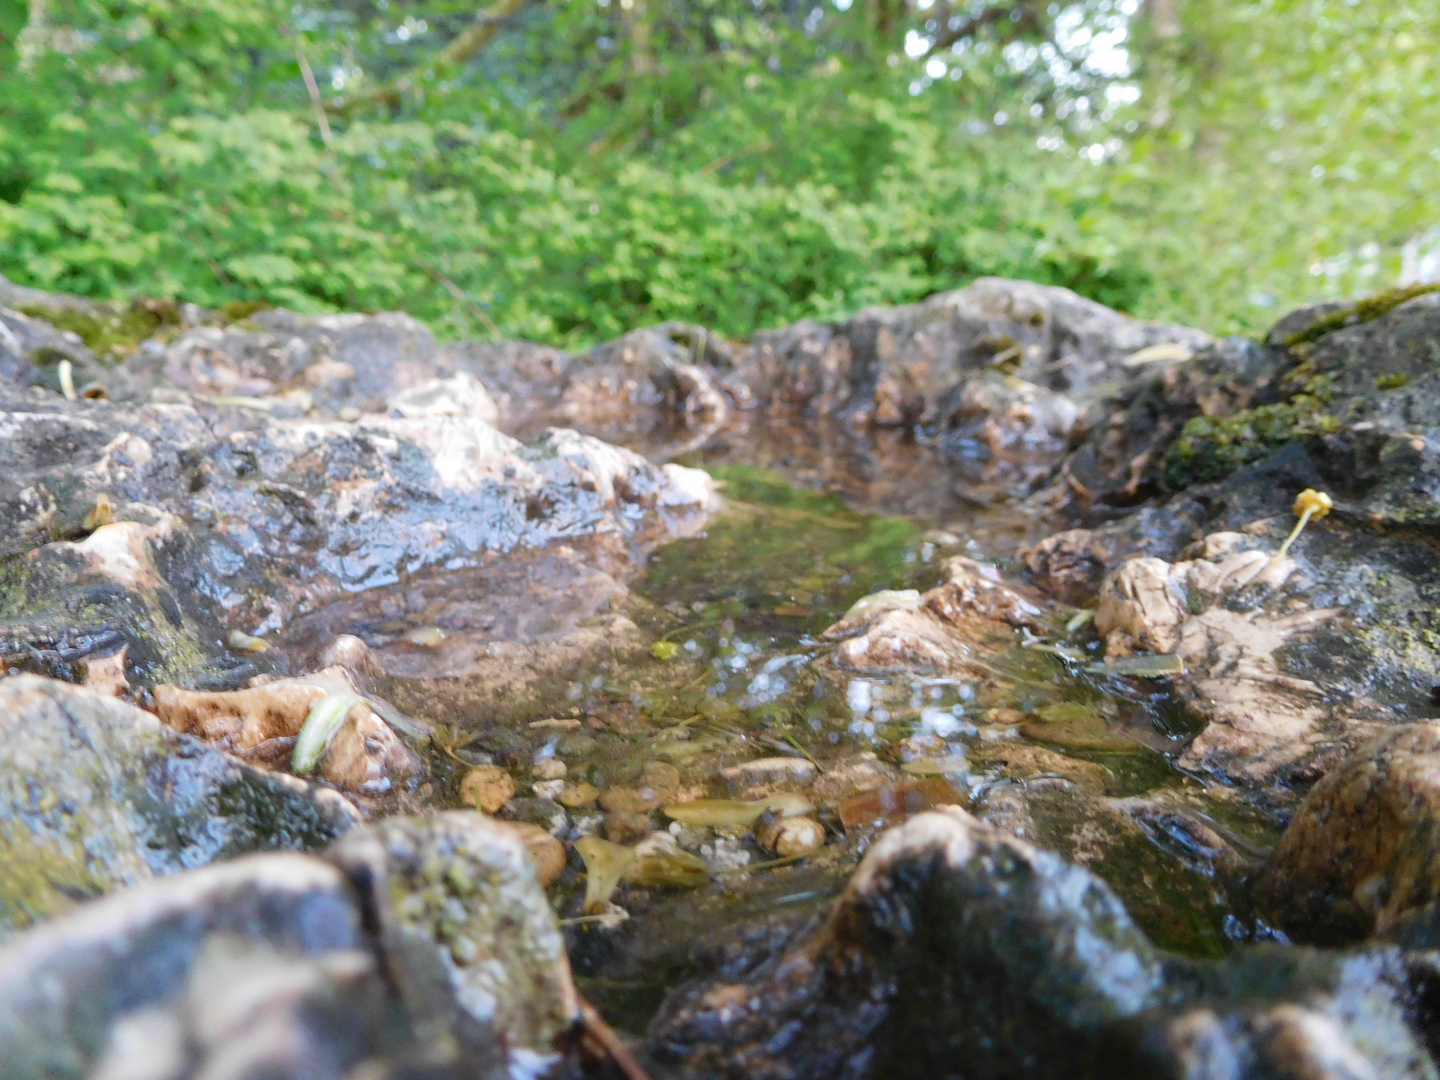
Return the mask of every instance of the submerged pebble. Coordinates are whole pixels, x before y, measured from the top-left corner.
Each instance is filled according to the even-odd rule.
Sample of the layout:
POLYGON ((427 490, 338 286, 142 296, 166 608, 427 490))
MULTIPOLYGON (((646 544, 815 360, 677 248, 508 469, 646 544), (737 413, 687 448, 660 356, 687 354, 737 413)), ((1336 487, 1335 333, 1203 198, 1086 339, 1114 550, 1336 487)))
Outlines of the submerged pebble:
POLYGON ((496 765, 479 765, 467 772, 460 785, 460 799, 466 805, 473 806, 488 814, 494 814, 504 806, 514 797, 516 790, 514 780, 506 770, 496 765))
POLYGON ((824 845, 825 832, 824 827, 807 816, 781 819, 761 826, 756 831, 756 837, 760 844, 781 857, 791 857, 818 849, 824 845))

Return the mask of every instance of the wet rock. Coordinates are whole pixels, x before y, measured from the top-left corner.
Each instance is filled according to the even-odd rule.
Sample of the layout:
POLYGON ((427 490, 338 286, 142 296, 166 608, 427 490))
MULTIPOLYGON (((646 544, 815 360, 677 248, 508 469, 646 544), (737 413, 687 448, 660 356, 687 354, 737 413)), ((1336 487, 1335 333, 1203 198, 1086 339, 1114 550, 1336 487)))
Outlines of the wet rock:
POLYGON ((1020 553, 1032 578, 1041 588, 1063 602, 1077 606, 1092 604, 1107 569, 1108 553, 1089 529, 1074 529, 1055 534, 1024 550, 1020 553))
POLYGON ((388 407, 391 414, 406 417, 447 416, 475 419, 493 425, 499 421, 499 411, 483 385, 472 375, 463 371, 445 379, 436 379, 411 387, 390 400, 388 407))
POLYGON ((90 651, 78 638, 99 628, 127 642, 132 683, 221 681, 220 626, 268 636, 303 613, 430 566, 475 567, 498 554, 596 538, 623 558, 624 548, 697 527, 712 490, 707 478, 678 466, 654 467, 640 457, 572 432, 550 431, 529 449, 477 420, 459 417, 369 418, 356 425, 277 419, 260 411, 180 403, 123 408, 98 402, 0 402, 0 555, 21 555, 0 576, 8 610, 24 613, 0 623, 0 651, 7 655, 49 651, 79 657, 90 651), (111 501, 114 521, 85 536, 84 521, 102 496, 111 501))
POLYGON ((1433 938, 1436 903, 1440 898, 1440 851, 1435 840, 1440 831, 1440 719, 1404 725, 1362 747, 1316 783, 1294 815, 1271 859, 1261 891, 1268 918, 1288 933, 1303 940, 1332 943, 1356 939, 1374 932, 1433 938))
POLYGON ((1388 949, 1347 957, 1257 949, 1226 963, 1208 964, 1163 955, 1137 930, 1111 892, 1088 872, 998 833, 955 808, 921 815, 877 841, 824 925, 799 941, 781 938, 777 954, 673 994, 650 1032, 649 1048, 685 1076, 788 1077, 935 1075, 1069 1077, 1425 1076, 1434 1067, 1419 1018, 1407 1005, 1432 979, 1425 964, 1388 949))
POLYGON ((67 909, 78 901, 130 884, 255 850, 322 847, 358 821, 357 810, 336 792, 258 769, 165 728, 150 714, 111 697, 68 684, 27 675, 0 678, 0 834, 5 870, 0 876, 0 934, 67 909))
POLYGON ((155 713, 171 729, 195 736, 267 766, 288 766, 295 743, 313 708, 327 697, 349 694, 356 699, 318 761, 318 776, 344 790, 372 796, 412 785, 421 775, 421 763, 367 701, 359 697, 344 668, 334 667, 303 678, 273 681, 245 690, 226 692, 196 692, 173 686, 156 686, 152 692, 155 713))
POLYGON ((1360 708, 1333 701, 1322 684, 1287 672, 1283 655, 1342 612, 1333 608, 1313 609, 1303 598, 1307 588, 1290 558, 1276 559, 1265 550, 1245 550, 1247 537, 1224 532, 1207 537, 1200 553, 1210 552, 1214 558, 1194 558, 1171 564, 1155 558, 1132 557, 1106 579, 1095 618, 1095 630, 1105 637, 1109 659, 1128 655, 1136 649, 1180 655, 1188 671, 1174 683, 1187 705, 1208 724, 1183 755, 1181 764, 1265 784, 1282 775, 1313 777, 1337 756, 1338 749, 1366 735, 1372 722, 1360 708))
POLYGON ((511 827, 472 811, 453 811, 426 818, 393 818, 351 833, 333 848, 329 857, 372 896, 380 949, 423 1040, 449 1058, 501 1061, 532 1072, 560 1063, 565 1039, 579 1019, 579 1006, 557 920, 537 882, 536 868, 523 837, 511 827))
POLYGON ((1013 627, 1038 625, 1047 604, 1024 588, 1003 582, 995 569, 963 556, 949 559, 944 564, 945 583, 913 599, 907 597, 890 602, 859 606, 823 633, 825 639, 839 641, 834 653, 834 664, 844 671, 881 675, 904 671, 974 677, 982 676, 986 668, 971 661, 977 650, 1007 649, 1013 637, 1013 627))

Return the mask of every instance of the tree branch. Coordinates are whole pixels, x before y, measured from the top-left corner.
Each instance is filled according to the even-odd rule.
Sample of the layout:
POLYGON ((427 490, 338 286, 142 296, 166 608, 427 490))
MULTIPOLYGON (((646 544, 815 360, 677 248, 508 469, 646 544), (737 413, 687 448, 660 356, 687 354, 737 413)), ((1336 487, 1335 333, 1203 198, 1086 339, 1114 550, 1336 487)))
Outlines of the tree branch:
POLYGON ((496 0, 478 15, 472 24, 459 34, 426 64, 390 82, 329 103, 325 106, 329 113, 344 116, 363 108, 381 106, 397 109, 405 96, 447 69, 461 66, 471 60, 497 36, 505 21, 536 0, 496 0))
POLYGON ((1044 34, 1046 29, 1033 8, 1027 4, 1020 4, 1013 7, 992 7, 962 23, 958 28, 950 29, 947 21, 939 30, 934 41, 923 56, 927 58, 978 32, 986 26, 1009 20, 1015 22, 1016 28, 1027 27, 1035 33, 1044 34))

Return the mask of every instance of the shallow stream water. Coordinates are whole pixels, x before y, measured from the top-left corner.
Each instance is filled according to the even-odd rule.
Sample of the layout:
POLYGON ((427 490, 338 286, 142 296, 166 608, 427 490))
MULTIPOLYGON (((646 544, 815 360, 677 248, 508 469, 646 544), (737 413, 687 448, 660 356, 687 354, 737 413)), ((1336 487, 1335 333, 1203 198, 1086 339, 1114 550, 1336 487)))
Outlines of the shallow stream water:
MULTIPOLYGON (((943 559, 964 554, 1018 576, 1017 550, 1044 530, 1001 485, 958 484, 953 463, 905 438, 857 439, 838 429, 776 425, 732 434, 678 454, 635 437, 640 449, 706 469, 721 483, 726 505, 697 535, 660 546, 641 567, 600 560, 594 576, 536 558, 519 587, 472 572, 375 594, 362 617, 353 610, 311 626, 311 633, 356 632, 370 641, 390 673, 385 692, 403 709, 438 726, 433 755, 439 801, 458 806, 458 780, 471 765, 498 764, 513 772, 518 795, 502 813, 541 825, 565 840, 604 833, 604 812, 594 804, 565 808, 530 791, 533 763, 552 756, 566 762, 565 784, 646 792, 657 776, 679 777, 660 801, 735 796, 720 770, 755 757, 803 756, 825 772, 873 755, 903 782, 920 785, 888 819, 938 801, 992 809, 1006 792, 1026 792, 1037 843, 1087 863, 1114 887, 1158 944, 1195 955, 1217 955, 1256 933, 1232 884, 1220 880, 1189 830, 1168 827, 1162 812, 1117 841, 1094 822, 1096 804, 1124 808, 1126 800, 1198 796, 1201 784, 1173 765, 1191 731, 1160 681, 1089 674, 1102 651, 1092 632, 1062 607, 1046 636, 1018 629, 991 658, 985 679, 847 675, 826 660, 834 647, 820 636, 859 599, 878 590, 928 589, 939 583, 943 559), (486 637, 540 639, 566 622, 546 615, 546 598, 587 597, 598 617, 620 613, 638 626, 644 647, 582 650, 508 695, 467 672, 465 657, 484 658, 486 637), (470 629, 470 653, 452 642, 450 660, 438 665, 404 634, 431 626, 470 629), (608 575, 625 580, 628 591, 607 590, 608 575)), ((620 1029, 640 1036, 669 989, 695 975, 698 963, 744 965, 745 954, 817 914, 842 887, 876 830, 829 810, 816 814, 828 833, 823 851, 780 866, 744 828, 670 830, 715 869, 707 886, 689 889, 622 886, 614 898, 630 917, 615 928, 580 918, 585 876, 577 854, 550 891, 567 933, 580 990, 620 1029)), ((1238 850, 1258 852, 1274 840, 1276 824, 1249 808, 1220 800, 1198 813, 1238 850)), ((649 814, 657 829, 668 824, 658 807, 649 814)))

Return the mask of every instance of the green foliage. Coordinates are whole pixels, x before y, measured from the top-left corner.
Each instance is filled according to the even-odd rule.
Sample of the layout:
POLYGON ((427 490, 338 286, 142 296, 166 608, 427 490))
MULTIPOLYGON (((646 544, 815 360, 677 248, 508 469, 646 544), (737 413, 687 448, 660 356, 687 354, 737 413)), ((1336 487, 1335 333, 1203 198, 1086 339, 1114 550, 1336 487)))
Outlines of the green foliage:
POLYGON ((405 308, 450 336, 523 336, 575 348, 661 319, 685 319, 735 336, 806 317, 833 318, 867 304, 908 302, 990 273, 1064 285, 1116 308, 1221 327, 1262 327, 1281 305, 1319 292, 1344 293, 1394 274, 1401 244, 1438 221, 1436 160, 1418 133, 1440 124, 1440 102, 1422 63, 1440 44, 1433 27, 1401 5, 1347 6, 1343 0, 1187 0, 1180 42, 1148 41, 1143 17, 1132 20, 1140 102, 1126 106, 1124 72, 1103 73, 1078 41, 1117 25, 1119 3, 1085 0, 1041 18, 1020 4, 936 53, 927 75, 901 46, 944 31, 943 11, 878 0, 837 9, 728 0, 565 0, 523 8, 479 54, 454 64, 442 50, 474 22, 476 5, 455 0, 336 0, 333 7, 292 7, 275 0, 47 0, 29 9, 0 0, 0 272, 29 285, 117 301, 169 295, 211 306, 264 303, 305 310, 405 308), (295 55, 307 56, 331 111, 326 145, 295 55))

